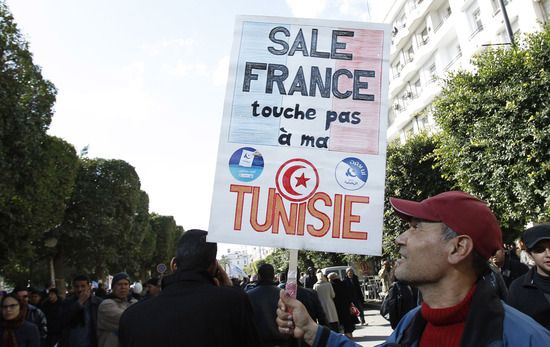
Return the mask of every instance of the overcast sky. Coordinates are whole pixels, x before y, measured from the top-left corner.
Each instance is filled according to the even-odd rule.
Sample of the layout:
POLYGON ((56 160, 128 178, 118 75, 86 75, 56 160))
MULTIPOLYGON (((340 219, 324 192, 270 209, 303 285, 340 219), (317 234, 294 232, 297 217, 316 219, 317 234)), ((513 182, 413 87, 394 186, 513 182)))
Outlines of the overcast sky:
POLYGON ((223 1, 203 0, 197 1, 175 0, 146 1, 140 0, 103 0, 85 1, 63 0, 5 0, 22 32, 28 41, 36 63, 42 67, 44 76, 55 84, 58 90, 55 112, 49 133, 62 138, 74 145, 77 151, 89 145, 88 158, 122 159, 134 166, 150 199, 150 211, 175 217, 177 223, 187 229, 208 227, 208 223, 228 64, 236 15, 256 15, 364 21, 376 21, 383 17, 386 8, 392 0, 361 1, 357 0, 241 0, 223 1))

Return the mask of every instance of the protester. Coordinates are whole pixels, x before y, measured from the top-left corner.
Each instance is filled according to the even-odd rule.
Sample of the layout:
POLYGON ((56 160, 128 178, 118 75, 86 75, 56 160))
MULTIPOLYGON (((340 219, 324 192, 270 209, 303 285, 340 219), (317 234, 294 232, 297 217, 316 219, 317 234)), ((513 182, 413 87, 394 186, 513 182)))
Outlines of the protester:
POLYGON ((501 275, 504 280, 506 286, 508 289, 513 281, 529 271, 529 267, 525 264, 521 263, 517 255, 514 250, 509 250, 499 249, 491 259, 491 263, 498 269, 501 275))
POLYGON ((120 318, 126 309, 138 301, 130 295, 130 282, 129 275, 123 271, 114 275, 112 281, 112 293, 104 300, 100 303, 98 310, 97 330, 98 332, 98 347, 119 347, 118 334, 120 318))
POLYGON ((355 329, 355 317, 351 315, 350 310, 352 302, 352 294, 348 289, 341 281, 337 273, 333 272, 328 274, 328 278, 332 286, 335 293, 334 301, 338 316, 338 320, 343 330, 345 336, 349 337, 349 338, 353 337, 353 332, 355 329))
POLYGON ((57 288, 51 288, 48 292, 48 299, 44 302, 42 306, 44 314, 46 315, 48 332, 46 343, 46 347, 54 347, 58 343, 61 338, 62 332, 62 316, 63 300, 59 297, 57 288))
POLYGON ((254 314, 254 320, 256 323, 264 347, 281 347, 288 346, 288 336, 283 335, 279 332, 275 321, 277 304, 279 297, 279 288, 275 285, 274 278, 274 267, 270 264, 262 264, 258 269, 258 281, 256 287, 246 292, 251 302, 254 314))
MULTIPOLYGON (((409 228, 396 239, 401 257, 396 263, 395 277, 418 287, 424 300, 421 306, 410 311, 400 322, 384 346, 407 345, 438 346, 550 346, 550 332, 529 317, 503 303, 494 292, 480 277, 488 271, 487 261, 502 245, 502 236, 497 220, 485 203, 464 192, 455 191, 442 193, 419 202, 390 198, 390 203, 397 214, 409 223, 409 228)), ((300 303, 281 292, 277 312, 277 322, 281 332, 304 338, 307 343, 313 346, 358 346, 348 339, 314 323, 308 316, 305 309, 300 303)))
POLYGON ((533 260, 528 254, 524 240, 521 239, 521 238, 516 240, 516 253, 521 262, 530 268, 532 268, 535 264, 533 260))
POLYGON ((360 321, 362 325, 366 325, 363 306, 364 298, 360 283, 359 282, 358 276, 354 274, 353 268, 349 267, 346 270, 346 278, 342 281, 347 288, 349 293, 350 291, 352 295, 352 302, 359 311, 359 315, 360 321))
POLYGON ((381 268, 378 274, 382 284, 382 291, 383 293, 387 293, 389 289, 392 282, 392 270, 391 263, 388 259, 384 260, 381 268))
POLYGON ((38 328, 36 325, 26 320, 27 310, 27 303, 14 293, 2 297, 0 304, 2 311, 0 323, 0 346, 5 347, 40 347, 40 336, 38 328))
POLYGON ((47 338, 47 319, 44 313, 40 309, 33 305, 29 303, 30 299, 30 294, 28 289, 24 287, 15 287, 13 291, 26 305, 26 320, 34 324, 38 327, 40 335, 41 346, 45 346, 47 338))
POLYGON ((127 309, 121 317, 119 334, 121 347, 148 347, 152 346, 175 347, 183 346, 190 347, 215 347, 219 346, 230 347, 254 347, 261 346, 261 341, 254 322, 252 308, 248 297, 242 290, 230 287, 231 283, 223 268, 216 262, 217 244, 206 241, 207 231, 193 229, 186 232, 178 240, 176 254, 171 263, 173 274, 164 277, 162 283, 162 291, 156 298, 144 301, 127 309))
POLYGON ((84 275, 79 275, 73 278, 73 295, 64 301, 62 311, 62 335, 59 343, 59 347, 97 347, 97 324, 98 308, 103 299, 93 296, 91 282, 88 276, 84 275))
POLYGON ((311 289, 313 289, 313 285, 316 283, 317 279, 313 268, 312 267, 308 267, 306 273, 303 286, 306 288, 311 289))
POLYGON ((329 326, 334 332, 339 332, 339 322, 336 307, 334 302, 335 294, 334 290, 332 286, 328 281, 325 275, 319 270, 317 274, 318 281, 314 285, 313 289, 317 292, 318 296, 324 311, 326 315, 329 326))
POLYGON ((400 320, 412 309, 416 307, 420 304, 420 296, 417 288, 401 281, 394 280, 382 302, 380 310, 380 314, 389 321, 392 329, 395 329, 400 320))
POLYGON ((146 300, 155 297, 161 292, 161 288, 160 279, 156 277, 153 277, 146 282, 146 294, 142 300, 146 300))
POLYGON ((550 223, 535 226, 526 230, 522 237, 528 252, 534 262, 535 266, 530 269, 528 273, 518 278, 511 284, 508 299, 508 303, 522 312, 528 315, 550 330, 550 223))

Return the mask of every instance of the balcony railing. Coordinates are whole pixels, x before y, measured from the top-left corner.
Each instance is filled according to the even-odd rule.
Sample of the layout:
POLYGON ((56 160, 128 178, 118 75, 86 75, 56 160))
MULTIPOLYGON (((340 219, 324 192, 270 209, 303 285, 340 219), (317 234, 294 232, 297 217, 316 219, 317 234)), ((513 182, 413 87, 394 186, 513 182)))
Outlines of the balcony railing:
POLYGON ((479 32, 483 31, 483 25, 479 24, 481 25, 478 25, 476 29, 474 31, 470 36, 469 39, 471 39, 475 37, 479 32))

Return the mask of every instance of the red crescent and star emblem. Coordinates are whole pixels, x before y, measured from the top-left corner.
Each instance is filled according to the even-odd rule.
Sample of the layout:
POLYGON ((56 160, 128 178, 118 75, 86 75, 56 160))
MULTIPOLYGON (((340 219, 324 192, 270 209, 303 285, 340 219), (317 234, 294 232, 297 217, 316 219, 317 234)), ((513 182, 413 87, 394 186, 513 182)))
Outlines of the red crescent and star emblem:
POLYGON ((295 158, 283 163, 277 172, 276 177, 276 187, 280 194, 289 201, 298 202, 303 201, 311 197, 317 189, 319 184, 319 177, 316 167, 307 160, 299 158, 295 158))

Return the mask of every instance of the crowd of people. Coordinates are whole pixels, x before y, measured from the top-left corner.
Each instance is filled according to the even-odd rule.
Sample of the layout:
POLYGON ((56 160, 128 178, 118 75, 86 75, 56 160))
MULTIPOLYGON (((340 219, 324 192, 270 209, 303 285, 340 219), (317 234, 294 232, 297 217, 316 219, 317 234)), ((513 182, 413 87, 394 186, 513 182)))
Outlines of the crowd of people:
MULTIPOLYGON (((357 324, 366 324, 363 314, 363 293, 352 267, 347 269, 345 279, 334 272, 326 274, 310 268, 300 278, 296 298, 289 297, 284 290, 287 283, 285 271, 276 276, 272 264, 264 264, 259 267, 256 280, 241 286, 232 282, 216 259, 217 244, 206 241, 207 231, 193 229, 182 234, 170 266, 172 273, 161 279, 154 278, 146 282, 146 295, 138 295, 132 291, 130 277, 124 271, 113 276, 110 294, 100 287, 93 291, 90 278, 82 274, 72 279, 72 293, 66 299, 54 288, 50 288, 45 299, 40 291, 19 286, 1 296, 0 347, 107 347, 176 346, 315 346, 355 346, 352 334, 357 324)), ((550 224, 540 224, 527 229, 522 236, 523 250, 532 263, 528 265, 522 263, 521 254, 503 247, 501 230, 495 217, 485 203, 464 192, 446 192, 419 202, 391 198, 390 202, 395 212, 410 225, 396 240, 401 257, 393 264, 384 262, 380 273, 388 278, 384 286, 388 294, 397 283, 416 289, 420 300, 395 321, 395 329, 382 346, 550 346, 550 224)))

